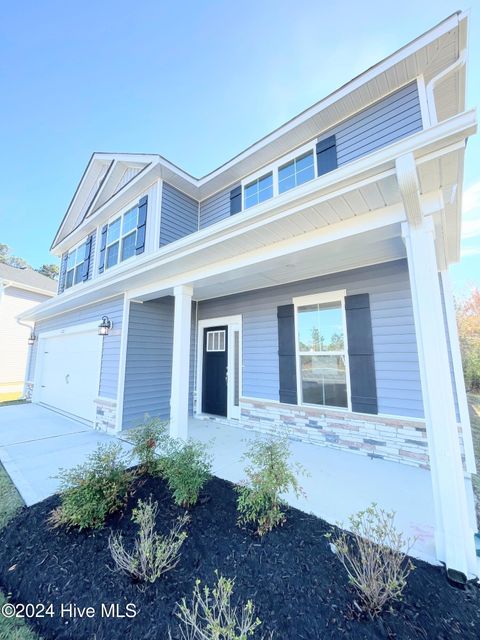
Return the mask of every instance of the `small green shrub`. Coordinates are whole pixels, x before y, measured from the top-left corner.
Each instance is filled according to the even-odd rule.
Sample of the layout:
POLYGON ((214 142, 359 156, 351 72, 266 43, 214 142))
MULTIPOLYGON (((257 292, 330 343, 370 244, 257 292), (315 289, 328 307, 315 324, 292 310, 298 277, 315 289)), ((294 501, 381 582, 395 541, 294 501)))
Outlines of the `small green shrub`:
POLYGON ((127 496, 134 474, 127 470, 127 459, 123 452, 121 445, 113 443, 107 446, 101 445, 91 454, 87 457, 86 462, 71 469, 62 469, 58 476, 61 482, 60 491, 61 505, 50 513, 49 523, 53 526, 77 527, 81 530, 89 528, 101 528, 104 524, 107 516, 121 507, 127 496))
POLYGON ((132 519, 139 527, 139 532, 134 544, 133 552, 129 553, 125 548, 121 533, 111 533, 109 540, 109 548, 114 562, 117 569, 140 581, 152 583, 177 565, 180 559, 180 549, 187 537, 187 533, 183 529, 190 518, 186 514, 177 520, 174 526, 165 537, 155 531, 155 524, 158 511, 158 503, 150 498, 147 502, 139 500, 137 508, 133 510, 132 519))
POLYGON ((191 441, 186 442, 172 439, 169 444, 168 451, 161 461, 161 474, 165 479, 172 494, 175 503, 183 507, 192 507, 198 500, 199 494, 202 488, 211 476, 211 457, 207 452, 207 447, 202 443, 191 441))
POLYGON ((349 528, 352 532, 341 531, 336 535, 326 534, 334 546, 335 552, 346 570, 350 581, 359 594, 361 608, 373 616, 378 615, 389 601, 400 600, 409 575, 414 568, 413 563, 406 557, 415 540, 406 540, 394 525, 394 512, 387 512, 373 503, 367 508, 349 517, 349 528))
POLYGON ((257 534, 264 535, 275 527, 284 523, 285 515, 282 509, 284 502, 280 495, 291 490, 298 496, 302 495, 303 491, 299 484, 297 477, 299 473, 305 474, 304 468, 297 464, 293 465, 288 462, 291 455, 288 439, 284 437, 278 438, 271 437, 264 440, 259 440, 252 442, 244 457, 252 463, 245 470, 248 479, 246 483, 235 488, 238 494, 237 505, 238 515, 238 525, 244 525, 252 522, 257 528, 257 534))
POLYGON ((184 598, 178 605, 177 617, 180 621, 180 640, 246 640, 254 636, 261 622, 255 615, 255 607, 250 599, 241 607, 240 612, 231 603, 234 586, 234 581, 218 575, 217 585, 211 589, 206 585, 202 588, 199 579, 195 584, 191 605, 189 606, 184 598))
POLYGON ((146 415, 143 423, 135 428, 128 432, 127 438, 133 445, 131 454, 133 459, 138 460, 144 473, 151 475, 156 475, 159 470, 159 456, 162 454, 157 451, 167 446, 168 436, 166 423, 157 418, 151 418, 146 415))

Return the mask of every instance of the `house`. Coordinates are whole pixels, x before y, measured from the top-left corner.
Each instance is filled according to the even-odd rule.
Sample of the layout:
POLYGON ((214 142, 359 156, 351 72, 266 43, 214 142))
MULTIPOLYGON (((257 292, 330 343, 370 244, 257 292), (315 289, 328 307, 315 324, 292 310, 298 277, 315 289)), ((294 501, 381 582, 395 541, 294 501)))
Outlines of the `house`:
POLYGON ((27 393, 36 401, 113 434, 139 423, 146 412, 169 420, 172 436, 188 437, 189 415, 265 432, 280 429, 316 445, 336 448, 432 471, 436 555, 454 575, 478 573, 473 534, 476 530, 471 479, 475 466, 448 268, 460 259, 462 180, 466 141, 477 129, 476 113, 465 108, 467 14, 458 12, 202 178, 196 178, 159 155, 93 153, 51 246, 53 254, 62 258, 57 296, 21 316, 35 323, 36 340, 29 366, 27 393))
POLYGON ((28 352, 28 343, 32 325, 22 324, 17 321, 18 315, 51 298, 55 295, 58 284, 51 279, 29 268, 16 268, 4 263, 0 263, 0 401, 17 399, 22 395, 25 384, 25 375, 28 352))

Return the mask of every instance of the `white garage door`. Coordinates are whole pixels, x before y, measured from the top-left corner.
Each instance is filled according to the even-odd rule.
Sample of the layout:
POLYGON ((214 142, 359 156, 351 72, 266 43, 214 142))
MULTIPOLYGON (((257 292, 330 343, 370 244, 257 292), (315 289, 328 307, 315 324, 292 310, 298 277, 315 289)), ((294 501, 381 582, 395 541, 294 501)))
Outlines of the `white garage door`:
POLYGON ((102 338, 98 335, 96 330, 85 331, 52 336, 47 338, 42 338, 39 344, 40 358, 37 384, 39 388, 37 398, 41 402, 77 417, 91 422, 94 418, 94 400, 98 395, 100 365, 101 343, 102 338))

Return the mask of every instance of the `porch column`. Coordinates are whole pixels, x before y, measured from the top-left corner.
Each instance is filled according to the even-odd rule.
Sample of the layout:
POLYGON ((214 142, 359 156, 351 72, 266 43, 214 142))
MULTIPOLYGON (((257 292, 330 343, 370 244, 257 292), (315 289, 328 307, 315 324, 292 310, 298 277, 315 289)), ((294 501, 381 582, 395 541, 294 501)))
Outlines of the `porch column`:
POLYGON ((186 439, 188 435, 188 418, 190 362, 191 326, 191 312, 193 287, 185 285, 174 287, 174 295, 175 299, 174 310, 173 351, 170 408, 170 435, 173 437, 186 439))
POLYGON ((414 221, 403 223, 402 230, 406 248, 411 289, 427 432, 436 521, 435 539, 437 558, 446 563, 448 569, 459 571, 468 576, 477 572, 473 533, 473 523, 470 518, 465 479, 460 447, 448 353, 448 346, 444 324, 439 275, 435 249, 433 219, 422 216, 414 221))

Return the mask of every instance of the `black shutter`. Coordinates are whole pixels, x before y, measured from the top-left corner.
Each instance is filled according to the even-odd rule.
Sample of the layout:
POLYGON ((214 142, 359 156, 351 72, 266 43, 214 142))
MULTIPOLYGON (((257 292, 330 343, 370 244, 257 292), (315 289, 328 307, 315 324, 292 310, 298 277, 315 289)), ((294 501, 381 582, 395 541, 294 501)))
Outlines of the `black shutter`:
POLYGON ((241 185, 231 190, 230 195, 230 215, 232 215, 241 212, 242 206, 242 190, 241 185))
POLYGON ((102 227, 101 236, 100 260, 99 267, 99 273, 103 273, 105 266, 105 257, 106 249, 107 235, 108 225, 105 225, 102 227))
POLYGON ((378 410, 376 380, 369 295, 370 294, 359 294, 345 297, 345 304, 347 331, 352 410, 358 412, 373 414, 377 414, 378 410))
POLYGON ((294 304, 290 304, 277 307, 278 337, 279 373, 279 380, 280 384, 279 393, 279 398, 281 403, 297 404, 296 360, 295 339, 294 304))
POLYGON ((146 227, 147 215, 148 197, 144 196, 139 202, 138 209, 139 209, 138 218, 137 234, 136 249, 136 254, 140 254, 144 252, 145 248, 146 227))
POLYGON ((85 250, 83 266, 83 273, 82 278, 84 282, 88 279, 89 275, 91 257, 92 243, 93 237, 91 234, 87 239, 85 246, 85 250))
POLYGON ((59 275, 58 290, 59 294, 63 292, 65 288, 65 282, 67 267, 68 255, 68 251, 63 254, 61 259, 59 275))
POLYGON ((317 164, 317 175, 320 176, 337 168, 336 137, 333 135, 318 142, 316 146, 317 164))

